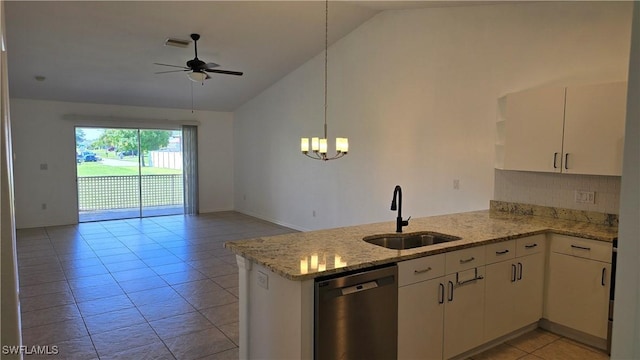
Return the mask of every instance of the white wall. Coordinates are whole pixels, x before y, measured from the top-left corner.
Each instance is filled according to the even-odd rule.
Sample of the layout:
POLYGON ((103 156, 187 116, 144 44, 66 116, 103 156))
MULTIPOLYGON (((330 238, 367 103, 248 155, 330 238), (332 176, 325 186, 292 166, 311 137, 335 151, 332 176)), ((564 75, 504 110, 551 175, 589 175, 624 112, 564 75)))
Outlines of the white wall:
POLYGON ((613 330, 612 354, 611 359, 640 359, 640 301, 639 297, 640 281, 640 203, 640 104, 637 100, 640 96, 640 5, 636 2, 634 10, 633 28, 629 69, 627 112, 627 119, 625 131, 625 143, 621 195, 619 238, 613 330))
MULTIPOLYGON (((77 222, 77 200, 75 158, 75 125, 96 125, 95 117, 105 117, 141 119, 151 119, 181 121, 190 120, 199 122, 198 134, 200 202, 200 212, 209 212, 233 209, 233 185, 232 130, 233 114, 224 112, 197 111, 192 114, 190 110, 152 108, 18 99, 11 99, 15 161, 16 201, 16 222, 18 228, 71 224, 77 222), (62 118, 67 114, 87 115, 87 121, 73 121, 62 118), (40 170, 40 164, 48 164, 48 171, 40 170), (47 203, 47 210, 41 210, 41 203, 47 203)), ((114 120, 114 126, 118 126, 118 120, 114 120)), ((105 125, 104 120, 98 125, 105 125)))
POLYGON ((307 159, 299 151, 299 137, 322 136, 323 54, 319 55, 237 110, 234 122, 234 177, 236 210, 300 229, 315 229, 394 219, 389 209, 394 184, 402 184, 404 192, 404 215, 421 216, 487 208, 494 191, 493 151, 497 98, 507 93, 538 86, 621 80, 627 77, 632 3, 547 2, 543 3, 507 4, 383 12, 364 24, 329 49, 329 138, 348 136, 351 152, 343 159, 326 163, 307 159), (460 179, 460 190, 453 190, 453 179, 460 179))

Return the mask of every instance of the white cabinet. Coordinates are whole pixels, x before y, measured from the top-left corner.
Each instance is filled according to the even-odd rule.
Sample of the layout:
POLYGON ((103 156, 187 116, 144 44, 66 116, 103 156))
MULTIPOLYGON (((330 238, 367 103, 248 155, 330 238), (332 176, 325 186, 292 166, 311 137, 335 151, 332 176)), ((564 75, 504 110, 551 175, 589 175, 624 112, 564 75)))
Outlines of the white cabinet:
POLYGON ((607 243, 559 235, 552 235, 548 274, 547 295, 545 303, 545 317, 550 321, 594 336, 603 339, 607 338, 608 314, 608 305, 611 265, 611 244, 607 243))
POLYGON ((479 346, 537 322, 543 317, 552 322, 604 339, 607 335, 611 248, 611 243, 554 234, 548 239, 547 235, 541 234, 400 262, 398 266, 399 279, 398 326, 398 359, 450 359, 479 346))
POLYGON ((563 160, 562 172, 576 174, 621 175, 626 105, 626 82, 619 82, 566 88, 566 104, 564 127, 563 160))
POLYGON ((398 359, 447 359, 483 344, 484 316, 484 246, 472 248, 402 262, 398 263, 399 273, 398 330, 398 359), (453 272, 445 276, 445 268, 453 272))
POLYGON ((542 317, 545 261, 545 234, 528 237, 486 246, 487 250, 485 313, 485 341, 489 341, 536 322, 542 317))
POLYGON ((498 146, 496 150, 497 162, 496 167, 507 170, 516 170, 550 172, 560 172, 561 168, 560 164, 562 152, 564 105, 565 88, 545 88, 525 91, 507 95, 499 100, 498 146))
POLYGON ((442 359, 443 335, 444 303, 445 290, 444 279, 444 254, 400 262, 398 266, 399 277, 398 302, 398 359, 442 359))
POLYGON ((499 108, 499 118, 497 124, 496 159, 496 168, 508 170, 516 170, 601 175, 620 175, 621 171, 626 105, 626 82, 616 82, 561 88, 546 88, 530 90, 509 94, 498 100, 499 108))
POLYGON ((399 288, 398 315, 398 359, 442 359, 444 303, 443 301, 444 291, 443 278, 438 278, 399 288))
POLYGON ((515 241, 507 241, 487 246, 487 258, 495 260, 486 265, 485 298, 485 340, 491 340, 515 330, 512 324, 513 315, 517 307, 514 301, 516 297, 517 266, 515 260, 515 241))
POLYGON ((476 268, 449 275, 445 278, 447 291, 445 298, 444 331, 444 339, 443 358, 448 359, 481 345, 483 341, 485 292, 483 279, 485 267, 481 266, 476 268))
POLYGON ((544 299, 543 293, 544 289, 545 261, 545 252, 539 252, 526 256, 517 258, 518 273, 516 285, 517 291, 514 303, 516 307, 513 319, 514 329, 518 329, 536 322, 542 318, 544 299))
POLYGON ((443 358, 448 359, 483 344, 484 320, 485 288, 484 278, 485 274, 485 246, 473 247, 444 254, 445 256, 446 271, 448 275, 444 278, 446 290, 444 316, 444 337, 443 358))

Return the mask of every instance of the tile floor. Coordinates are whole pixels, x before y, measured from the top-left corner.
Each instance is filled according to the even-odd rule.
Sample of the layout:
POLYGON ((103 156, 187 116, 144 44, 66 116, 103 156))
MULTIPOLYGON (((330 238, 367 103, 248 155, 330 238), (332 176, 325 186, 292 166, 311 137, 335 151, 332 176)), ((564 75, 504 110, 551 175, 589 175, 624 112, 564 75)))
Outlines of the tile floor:
MULTIPOLYGON (((57 345, 59 350, 56 356, 25 356, 26 360, 50 358, 59 359, 238 359, 238 282, 235 256, 222 247, 224 241, 292 232, 293 230, 234 212, 222 212, 197 216, 173 216, 85 223, 77 225, 18 230, 17 239, 24 345, 57 345)), ((536 330, 475 356, 471 359, 536 359, 608 359, 607 354, 541 330, 536 330)))
POLYGON ((525 360, 602 360, 609 359, 609 356, 604 352, 571 340, 540 329, 536 329, 517 338, 510 340, 480 354, 471 357, 470 360, 514 360, 518 359, 525 360))
POLYGON ((17 230, 17 242, 24 345, 58 345, 58 356, 25 356, 26 360, 46 358, 75 359, 238 359, 238 280, 235 256, 223 248, 223 241, 293 232, 293 230, 234 212, 224 212, 197 216, 175 216, 83 223, 78 225, 17 230))

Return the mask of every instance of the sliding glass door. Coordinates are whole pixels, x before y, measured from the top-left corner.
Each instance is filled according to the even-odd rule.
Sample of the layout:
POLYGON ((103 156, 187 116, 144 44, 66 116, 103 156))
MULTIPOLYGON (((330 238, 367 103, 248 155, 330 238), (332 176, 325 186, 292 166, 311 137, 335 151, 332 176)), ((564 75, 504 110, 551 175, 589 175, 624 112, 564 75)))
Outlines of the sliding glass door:
POLYGON ((141 217, 176 214, 182 214, 184 201, 182 166, 181 131, 141 129, 139 133, 139 144, 140 152, 138 158, 140 162, 141 178, 141 217))
POLYGON ((179 214, 184 213, 184 193, 182 163, 182 130, 76 127, 76 155, 78 191, 79 222, 179 214))

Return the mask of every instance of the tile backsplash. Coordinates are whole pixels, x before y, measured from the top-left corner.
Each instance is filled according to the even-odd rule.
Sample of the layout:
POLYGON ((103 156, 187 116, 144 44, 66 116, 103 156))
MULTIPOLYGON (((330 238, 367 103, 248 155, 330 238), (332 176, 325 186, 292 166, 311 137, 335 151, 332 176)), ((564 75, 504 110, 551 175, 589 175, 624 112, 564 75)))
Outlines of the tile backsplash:
POLYGON ((494 200, 563 208, 607 213, 614 214, 619 214, 620 194, 620 187, 621 177, 612 176, 579 175, 501 170, 495 169, 494 200), (575 190, 590 191, 595 192, 595 204, 575 203, 575 190))

